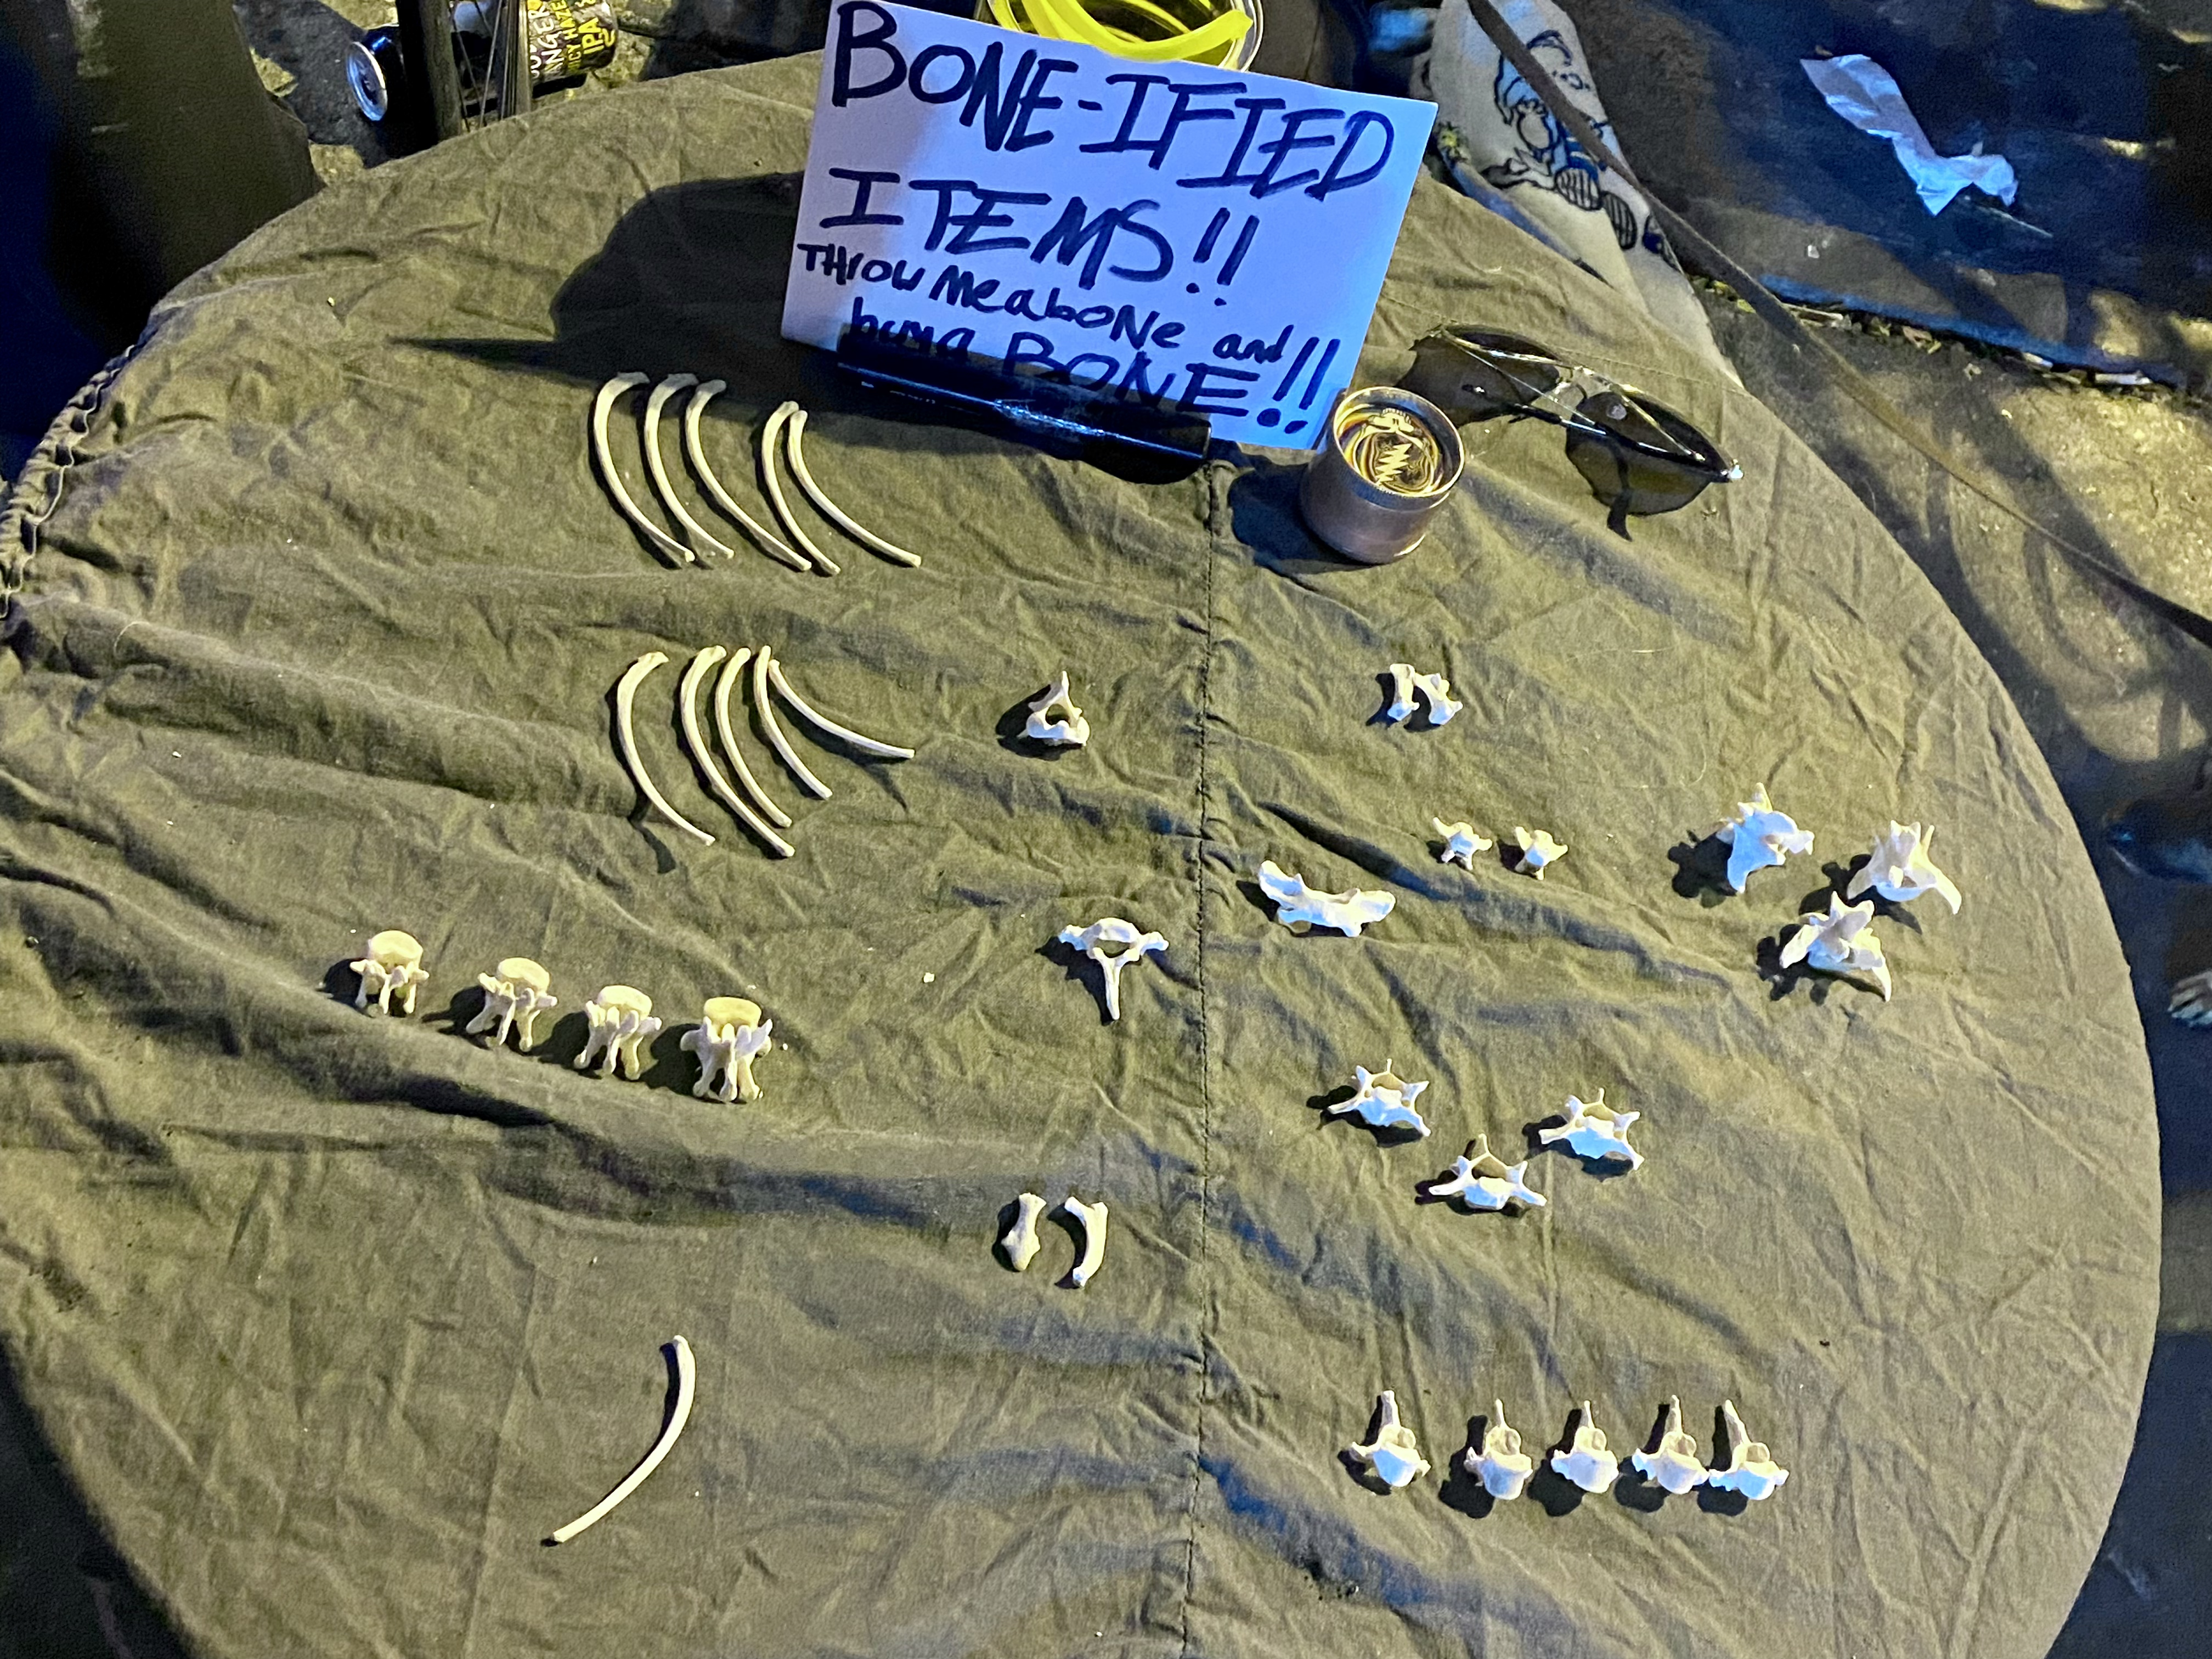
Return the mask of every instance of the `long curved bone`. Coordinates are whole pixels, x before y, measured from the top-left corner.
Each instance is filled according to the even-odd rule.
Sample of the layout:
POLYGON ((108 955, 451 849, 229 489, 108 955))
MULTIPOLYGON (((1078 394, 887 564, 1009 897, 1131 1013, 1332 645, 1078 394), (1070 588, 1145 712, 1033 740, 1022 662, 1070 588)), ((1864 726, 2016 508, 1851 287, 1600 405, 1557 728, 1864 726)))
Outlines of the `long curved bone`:
POLYGON ((769 648, 761 647, 752 659, 752 690, 757 714, 773 748, 799 782, 818 798, 828 799, 832 790, 810 770, 790 744, 776 718, 770 698, 768 675, 773 661, 769 648))
POLYGON ((647 398, 643 422, 643 451, 649 471, 662 503, 686 532, 701 543, 706 550, 735 560, 735 551, 719 539, 685 507, 673 488, 660 447, 659 432, 661 413, 669 398, 678 392, 697 385, 696 377, 687 374, 668 375, 657 385, 647 398))
POLYGON ((741 783, 759 806, 763 816, 780 827, 790 828, 793 820, 770 798, 752 773, 736 739, 729 713, 730 698, 742 672, 755 653, 749 648, 741 648, 731 658, 716 683, 714 708, 717 732, 741 783))
POLYGON ((726 382, 716 378, 700 385, 687 404, 684 416, 684 441, 686 453, 705 489, 718 508, 739 525, 757 544, 779 561, 802 572, 812 574, 809 562, 745 511, 730 495, 711 467, 704 452, 700 427, 702 414, 707 403, 726 388, 726 382))
POLYGON ((1102 1264, 1107 1240, 1108 1206, 1103 1202, 1087 1206, 1071 1194, 1060 1206, 1064 1213, 1079 1223, 1084 1231, 1084 1248, 1079 1260, 1069 1274, 1069 1282, 1076 1288, 1083 1288, 1102 1264))
POLYGON ((666 534, 645 514, 628 490, 615 465, 608 441, 608 416, 612 405, 626 391, 646 384, 649 377, 640 372, 626 372, 614 377, 603 385, 596 397, 592 418, 592 435, 595 455, 605 485, 619 510, 654 546, 683 565, 696 563, 692 550, 666 534))
POLYGON ((831 500, 813 478, 804 457, 801 441, 808 413, 801 407, 791 414, 787 428, 787 453, 793 475, 817 510, 861 544, 895 562, 919 568, 922 562, 921 557, 888 541, 857 523, 831 500))
POLYGON ((626 766, 636 787, 653 808, 672 825, 707 845, 713 845, 715 837, 686 820, 665 799, 646 771, 636 746, 633 708, 638 687, 653 671, 669 661, 665 653, 653 651, 639 657, 624 673, 616 690, 617 733, 626 766))
POLYGON ((901 760, 914 758, 916 750, 868 738, 823 716, 799 696, 785 676, 780 661, 770 660, 767 672, 770 682, 794 712, 820 730, 847 743, 863 752, 883 759, 901 760))
POLYGON ((681 684, 678 704, 683 732, 692 755, 699 763, 712 789, 737 817, 765 842, 778 857, 791 857, 796 849, 741 799, 718 768, 701 731, 697 707, 697 691, 708 672, 728 654, 726 648, 718 645, 702 648, 687 667, 681 684))
POLYGON ((696 1366, 689 1344, 680 1334, 665 1346, 676 1372, 678 1389, 677 1401, 656 1443, 636 1467, 595 1506, 550 1535, 549 1543, 557 1545, 568 1542, 599 1522, 630 1495, 654 1471, 673 1447, 688 1422, 696 1394, 696 1366))
POLYGON ((773 412, 761 428, 759 464, 763 491, 779 523, 788 537, 815 566, 829 575, 840 574, 840 568, 809 538, 791 510, 776 474, 775 458, 778 440, 799 404, 788 399, 773 412))
POLYGON ((1036 1224, 1047 1204, 1042 1197, 1025 1191, 1018 1196, 1018 1215, 1006 1234, 997 1243, 1015 1272, 1024 1272, 1041 1248, 1036 1224))

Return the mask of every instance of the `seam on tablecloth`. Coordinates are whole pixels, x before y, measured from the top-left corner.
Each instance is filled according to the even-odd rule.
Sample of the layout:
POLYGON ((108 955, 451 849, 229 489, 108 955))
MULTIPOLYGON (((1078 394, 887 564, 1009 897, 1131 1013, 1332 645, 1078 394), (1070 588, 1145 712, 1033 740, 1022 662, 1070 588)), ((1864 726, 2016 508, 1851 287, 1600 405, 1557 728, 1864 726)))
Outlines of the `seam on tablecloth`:
POLYGON ((1208 1276, 1212 1097, 1211 1063, 1211 1010, 1207 965, 1206 896, 1211 807, 1210 745, 1212 674, 1218 632, 1216 599, 1217 571, 1228 491, 1236 469, 1222 462, 1205 469, 1204 623, 1198 699, 1197 830, 1194 866, 1197 982, 1200 1017, 1199 1030, 1200 1098, 1197 1278, 1201 1298, 1186 1577, 1181 1635, 1182 1654, 1192 1651, 1191 1613, 1195 1593, 1200 1506, 1205 1474, 1205 1419, 1216 1305, 1208 1276))
POLYGON ((136 353, 146 337, 141 338, 104 366, 65 404, 27 459, 0 513, 0 609, 3 609, 25 586, 36 550, 38 531, 60 504, 67 469, 76 461, 74 445, 89 433, 91 417, 117 375, 136 353))

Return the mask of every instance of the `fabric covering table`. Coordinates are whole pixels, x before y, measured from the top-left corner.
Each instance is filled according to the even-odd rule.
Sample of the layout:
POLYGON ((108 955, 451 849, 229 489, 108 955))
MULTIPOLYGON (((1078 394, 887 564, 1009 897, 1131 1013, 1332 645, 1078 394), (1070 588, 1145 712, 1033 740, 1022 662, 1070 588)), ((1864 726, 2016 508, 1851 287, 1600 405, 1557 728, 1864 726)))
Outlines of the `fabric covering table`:
POLYGON ((2125 1461, 2153 1329, 2158 1215, 2150 1087, 2124 966, 2082 846, 2011 704, 1937 597, 1837 480, 1761 408, 1513 229, 1424 181, 1368 343, 1370 379, 1444 318, 1516 330, 1654 392, 1741 459, 1744 481, 1616 538, 1547 426, 1481 428, 1467 480, 1414 556, 1376 570, 1326 557, 1295 516, 1296 469, 1260 459, 1154 485, 866 408, 775 332, 817 60, 809 57, 577 101, 349 181, 279 221, 179 292, 94 404, 34 554, 5 553, 16 605, 0 673, 0 1323, 12 1376, 118 1552, 206 1655, 2034 1655, 2087 1570, 2125 1461), (834 580, 768 561, 671 569, 625 529, 592 475, 585 432, 592 392, 627 368, 726 376, 706 447, 749 500, 752 434, 784 396, 808 404, 813 470, 862 519, 926 556, 919 571, 851 554, 834 580), (704 794, 677 744, 672 696, 690 651, 769 643, 819 707, 921 752, 896 765, 806 746, 835 794, 816 804, 751 748, 797 821, 797 858, 769 860, 704 794), (1451 1463, 1494 1397, 1536 1450, 1586 1398, 1625 1458, 1673 1394, 1705 1443, 1728 1396, 1793 1476, 1743 1513, 1635 1486, 1572 1504, 1556 1481, 1492 1510, 1451 1463), (1892 816, 1930 821, 1966 906, 1884 917, 1897 996, 1775 971, 1776 940, 1892 816), (1638 1112, 1642 1170, 1602 1179, 1557 1151, 1528 1164, 1548 1207, 1506 1218, 1414 1201, 1476 1132, 1517 1160, 1530 1126, 1599 1090, 1638 1112), (716 994, 753 996, 775 1020, 757 1105, 696 1101, 678 1036, 716 994), (1764 781, 1817 849, 1723 897, 1681 849, 1764 781), (1066 1236, 1017 1278, 990 1243, 1022 1189, 1108 1202, 1113 1243, 1087 1290, 1062 1289, 1066 1236), (518 953, 552 969, 559 1023, 531 1057, 462 1037, 480 970, 518 953), (578 1074, 582 1000, 612 981, 646 988, 667 1021, 641 1085, 578 1074), (598 1498, 653 1441, 677 1332, 698 1354, 698 1406, 673 1455, 610 1521, 559 1550, 539 1540, 598 1498), (611 744, 610 689, 647 649, 672 655, 640 702, 642 746, 662 786, 722 840, 702 848, 646 819, 611 744), (1387 886, 1397 911, 1358 940, 1278 927, 1253 880, 1266 857, 1326 887, 1387 886), (1572 849, 1545 879, 1438 863, 1430 817, 1551 830, 1572 849), (416 933, 433 975, 416 1018, 364 1018, 344 963, 380 927, 416 933), (1170 940, 1125 977, 1117 1026, 1054 933, 1116 913, 1170 940), (1384 1498, 1339 1461, 1389 1388, 1437 1471, 1384 1498), (1320 1108, 1392 1057, 1437 1133, 1393 1146, 1320 1108), (1095 732, 1089 749, 1043 759, 1007 738, 1023 702, 1066 665, 1095 732), (1447 671, 1467 710, 1438 731, 1381 724, 1389 662, 1447 671))

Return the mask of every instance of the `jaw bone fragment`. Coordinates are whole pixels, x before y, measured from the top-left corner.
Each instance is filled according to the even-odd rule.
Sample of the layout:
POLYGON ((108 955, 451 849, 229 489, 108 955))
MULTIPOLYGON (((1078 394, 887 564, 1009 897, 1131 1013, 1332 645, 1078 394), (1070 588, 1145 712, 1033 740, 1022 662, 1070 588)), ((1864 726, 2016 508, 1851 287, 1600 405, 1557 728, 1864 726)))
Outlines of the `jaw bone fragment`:
POLYGON ((1046 1206, 1043 1197, 1025 1191, 1018 1196, 1018 1215, 1007 1231, 997 1243, 1014 1272, 1024 1272, 1041 1248, 1037 1232, 1037 1221, 1046 1206))
POLYGON ((802 438, 808 415, 803 408, 794 408, 787 428, 787 453, 793 477, 818 511, 861 544, 895 562, 917 568, 923 563, 920 556, 892 544, 859 524, 833 501, 814 480, 803 454, 802 438))
POLYGON ((1079 1289, 1086 1285, 1103 1261, 1107 1239, 1108 1207, 1103 1202, 1088 1206, 1071 1194, 1061 1203, 1060 1210, 1083 1229, 1084 1245, 1080 1258, 1068 1275, 1069 1284, 1079 1289))
POLYGON ((1470 1446, 1462 1455, 1462 1468, 1468 1474, 1479 1478, 1490 1496, 1501 1501, 1520 1498, 1534 1470, 1534 1461, 1522 1451, 1521 1436, 1506 1423, 1501 1401, 1494 1401, 1492 1413, 1480 1450, 1470 1446))
POLYGON ((668 399, 677 392, 698 384, 696 377, 687 374, 669 375, 658 384, 647 398, 643 425, 643 448, 649 471, 662 503, 683 529, 708 551, 734 560, 735 551, 720 540, 685 507, 672 484, 659 444, 659 425, 662 411, 668 399))
POLYGON ((791 510, 777 476, 775 456, 779 441, 799 405, 788 399, 772 412, 760 431, 760 471, 765 495, 779 524, 793 543, 823 573, 833 576, 840 574, 840 568, 809 538, 791 510))
POLYGON ((592 437, 594 452, 605 486, 619 510, 655 547, 682 565, 697 562, 690 548, 666 534, 645 514, 629 494, 615 465, 608 443, 608 416, 613 404, 627 391, 646 384, 648 377, 641 372, 628 372, 614 377, 603 385, 596 397, 592 418, 592 437))
POLYGON ((1414 712, 1414 696, 1417 690, 1428 707, 1427 722, 1432 728, 1449 722, 1465 705, 1449 697, 1449 681, 1441 673, 1417 673, 1408 663, 1394 663, 1389 665, 1395 689, 1394 701, 1384 711, 1385 719, 1395 724, 1405 724, 1414 712))
POLYGON ((1671 1494, 1680 1496, 1705 1483, 1710 1472, 1698 1456, 1696 1437, 1682 1431, 1679 1399, 1671 1396, 1656 1452, 1633 1451, 1630 1461, 1638 1471, 1671 1494))
POLYGON ((1594 1161, 1626 1161, 1632 1170, 1640 1167, 1644 1158, 1628 1144, 1627 1128, 1640 1117, 1639 1112, 1611 1110, 1603 1107, 1604 1090, 1600 1089, 1594 1102, 1586 1103, 1570 1094, 1564 1124, 1539 1130, 1540 1141, 1547 1146, 1564 1139, 1575 1155, 1594 1161))
POLYGON ((1370 1468, 1395 1492, 1430 1472, 1431 1465, 1420 1456, 1415 1434, 1401 1423, 1394 1393, 1385 1389, 1378 1398, 1378 1424, 1373 1442, 1347 1448, 1348 1454, 1370 1468))
POLYGON ((690 1346, 679 1334, 667 1346, 676 1372, 678 1389, 676 1402, 656 1443, 631 1473, 591 1510, 550 1534, 548 1542, 556 1545, 566 1543, 602 1519, 629 1495, 654 1471, 675 1444, 687 1424, 696 1394, 696 1368, 690 1346))
POLYGON ((753 655, 751 683, 756 714, 771 745, 799 782, 819 799, 829 799, 831 789, 810 770, 790 744, 776 718, 769 695, 769 674, 774 660, 768 647, 763 647, 753 655))
POLYGON ((1382 890, 1353 889, 1332 895, 1310 889, 1301 877, 1283 871, 1271 860, 1263 860, 1258 876, 1264 894, 1277 905, 1276 920, 1294 933, 1304 933, 1316 925, 1335 929, 1349 936, 1358 937, 1362 928, 1388 916, 1395 907, 1395 896, 1382 890))
POLYGON ((640 1048, 662 1030, 662 1022, 651 1015, 652 1001, 646 994, 628 986, 612 985, 603 987, 583 1007, 588 1024, 587 1043, 574 1062, 577 1069, 587 1069, 595 1057, 599 1059, 599 1076, 611 1076, 619 1059, 625 1078, 635 1081, 645 1068, 640 1048))
POLYGON ((743 670, 755 654, 750 648, 740 648, 730 659, 717 681, 713 703, 717 732, 742 785, 759 806, 763 815, 779 827, 789 828, 793 820, 769 797, 753 775, 736 739, 729 712, 731 696, 743 670))
POLYGON ((1558 842, 1547 831, 1540 830, 1532 831, 1517 824, 1513 834, 1522 853, 1514 867, 1517 872, 1529 874, 1540 880, 1546 868, 1567 854, 1569 848, 1558 842))
POLYGON ((1727 1466, 1711 1471, 1706 1484, 1714 1489, 1737 1493, 1752 1501, 1764 1500, 1787 1481, 1789 1472, 1773 1462, 1767 1444, 1751 1439, 1732 1401, 1723 1401, 1723 1422, 1729 1436, 1730 1459, 1727 1466))
POLYGON ((1932 890, 1942 897, 1954 915, 1961 907, 1961 896, 1955 884, 1929 860, 1928 850, 1934 831, 1919 824, 1904 825, 1893 820, 1887 833, 1875 836, 1869 861, 1855 874, 1846 890, 1846 898, 1856 901, 1869 887, 1891 902, 1908 902, 1932 890))
POLYGON ((617 729, 624 763, 636 787, 653 808, 672 825, 707 845, 712 845, 715 837, 684 819, 661 793, 644 768, 636 746, 633 707, 639 685, 653 671, 668 661, 666 653, 653 650, 640 657, 624 673, 617 688, 617 729))
POLYGON ((1413 1101, 1428 1085, 1426 1081, 1407 1082, 1395 1075, 1392 1062, 1388 1060, 1380 1073, 1371 1073, 1364 1066, 1355 1066, 1358 1090, 1350 1099, 1326 1108, 1328 1115, 1353 1115, 1368 1126, 1378 1129, 1410 1128, 1425 1139, 1431 1131, 1414 1109, 1413 1101))
MULTIPOLYGON (((698 690, 707 673, 728 653, 719 645, 701 649, 687 667, 680 687, 678 705, 683 732, 690 751, 714 792, 740 821, 781 857, 791 857, 796 849, 738 796, 719 768, 701 730, 697 706, 698 690)), ((717 720, 725 722, 725 743, 728 744, 726 712, 718 702, 717 720)), ((743 757, 738 757, 738 766, 744 770, 743 757)))
POLYGON ((1773 808, 1763 784, 1755 788, 1751 801, 1738 803, 1735 817, 1712 832, 1715 837, 1730 848, 1726 873, 1727 884, 1733 891, 1742 892, 1750 874, 1760 869, 1783 866, 1785 854, 1806 854, 1812 850, 1814 833, 1800 830, 1792 818, 1773 808))
POLYGON ((1472 872, 1475 854, 1492 848, 1494 842, 1476 833, 1469 823, 1463 822, 1447 824, 1439 818, 1431 817, 1432 830, 1443 839, 1443 847, 1439 855, 1440 861, 1448 864, 1457 862, 1472 872))
POLYGON ((770 659, 767 671, 769 682, 795 713, 823 732, 872 757, 890 760, 913 759, 915 750, 868 738, 821 714, 799 696, 783 673, 781 661, 770 659))
POLYGON ((1107 917, 1082 928, 1066 927, 1057 936, 1058 941, 1075 947, 1099 964, 1103 973, 1104 1003, 1109 1020, 1118 1021, 1120 1012, 1119 974, 1127 965, 1151 952, 1164 951, 1167 942, 1159 933, 1139 931, 1133 923, 1119 917, 1107 917), (1123 947, 1109 953, 1107 945, 1123 947))
POLYGON ((536 1043, 535 1024, 538 1014, 556 1006, 558 1000, 549 994, 549 971, 532 958, 501 958, 491 973, 477 976, 484 994, 483 1005, 465 1029, 465 1035, 476 1035, 497 1026, 490 1047, 502 1047, 512 1027, 516 1033, 518 1051, 527 1054, 536 1043))
POLYGON ((1024 729, 1024 735, 1033 740, 1058 746, 1079 747, 1086 744, 1091 730, 1082 711, 1072 700, 1068 673, 1064 668, 1046 691, 1030 702, 1024 729), (1063 715, 1054 717, 1055 708, 1066 710, 1063 715))
POLYGON ((718 378, 702 384, 687 404, 684 418, 684 438, 686 452, 708 494, 720 510, 740 526, 755 542, 779 561, 802 572, 811 573, 810 562, 752 517, 729 494, 707 461, 700 434, 701 417, 707 403, 726 388, 726 383, 718 378))
POLYGON ((1522 1181, 1527 1161, 1509 1166, 1487 1149, 1486 1135, 1478 1135, 1455 1161, 1450 1171, 1427 1184, 1426 1191, 1431 1199, 1459 1199, 1477 1211, 1503 1211, 1510 1202, 1529 1207, 1543 1207, 1547 1201, 1543 1195, 1528 1188, 1522 1181))
POLYGON ((696 1097, 712 1097, 726 1103, 738 1099, 750 1103, 759 1098, 763 1091, 752 1073, 752 1060, 769 1047, 774 1022, 763 1018, 758 1005, 744 998, 724 997, 708 1000, 703 1005, 702 1023, 685 1033, 678 1043, 682 1049, 697 1055, 702 1073, 691 1090, 696 1097))
POLYGON ((1614 1484, 1619 1474, 1619 1461, 1609 1450, 1606 1435, 1595 1425, 1590 1406, 1586 1401, 1577 1408, 1578 1422, 1569 1449, 1553 1451, 1548 1461, 1553 1469, 1585 1492, 1595 1494, 1605 1492, 1614 1484))
POLYGON ((1802 914, 1799 928, 1779 951, 1779 964, 1785 969, 1801 962, 1814 970, 1841 975, 1864 973, 1875 981, 1886 1001, 1892 996, 1891 977, 1881 943, 1869 929, 1875 910, 1871 899, 1847 907, 1840 895, 1830 893, 1828 911, 1802 914))
POLYGON ((363 957, 349 964, 360 979, 354 1006, 363 1011, 374 997, 379 1013, 389 1014, 391 1000, 397 994, 404 1015, 414 1014, 416 992, 428 976, 420 965, 423 947, 410 934, 400 930, 385 930, 370 937, 363 957))

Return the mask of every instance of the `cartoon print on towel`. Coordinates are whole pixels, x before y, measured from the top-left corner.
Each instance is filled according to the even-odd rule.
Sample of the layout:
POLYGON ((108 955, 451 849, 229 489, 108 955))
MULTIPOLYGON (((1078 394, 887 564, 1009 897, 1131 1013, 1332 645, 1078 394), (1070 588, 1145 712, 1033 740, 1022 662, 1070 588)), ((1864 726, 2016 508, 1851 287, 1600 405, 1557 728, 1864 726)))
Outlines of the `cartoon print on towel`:
MULTIPOLYGON (((1501 54, 1494 82, 1494 100, 1499 118, 1516 143, 1505 161, 1482 168, 1484 179, 1501 190, 1524 185, 1552 191, 1578 209, 1605 211, 1618 245, 1626 252, 1639 240, 1638 208, 1623 195, 1603 187, 1601 167, 1549 111, 1528 80, 1501 54)), ((1583 70, 1574 48, 1557 28, 1538 33, 1527 42, 1531 53, 1574 102, 1589 112, 1596 132, 1608 144, 1615 142, 1611 124, 1590 107, 1598 103, 1594 85, 1583 70)), ((1674 256, 1654 222, 1641 232, 1647 246, 1672 263, 1674 256)))

